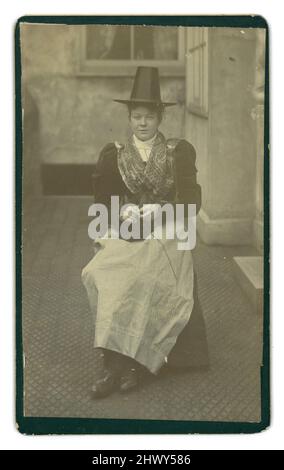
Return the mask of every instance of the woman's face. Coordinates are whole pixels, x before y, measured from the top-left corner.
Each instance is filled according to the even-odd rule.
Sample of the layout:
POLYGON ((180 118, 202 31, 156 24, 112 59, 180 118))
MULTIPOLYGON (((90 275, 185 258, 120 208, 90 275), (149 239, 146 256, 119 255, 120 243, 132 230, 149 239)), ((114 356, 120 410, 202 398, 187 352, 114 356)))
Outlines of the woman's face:
POLYGON ((143 106, 138 106, 130 110, 129 116, 130 126, 132 131, 137 138, 143 141, 146 141, 152 138, 156 134, 161 121, 161 119, 157 111, 147 107, 143 106))

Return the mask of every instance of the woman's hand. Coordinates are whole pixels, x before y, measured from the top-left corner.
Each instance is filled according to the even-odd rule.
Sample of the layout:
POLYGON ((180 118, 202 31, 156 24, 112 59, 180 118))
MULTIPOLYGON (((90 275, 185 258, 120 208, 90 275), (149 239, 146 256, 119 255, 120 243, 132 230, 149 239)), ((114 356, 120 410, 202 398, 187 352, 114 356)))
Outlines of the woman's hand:
POLYGON ((124 209, 120 217, 121 221, 128 220, 132 221, 133 222, 137 221, 140 217, 140 211, 138 207, 138 206, 131 204, 125 208, 124 209))
POLYGON ((140 217, 144 218, 151 217, 155 217, 159 210, 159 204, 143 204, 143 205, 140 209, 140 217))
POLYGON ((121 219, 122 221, 127 220, 132 221, 132 223, 134 223, 138 221, 138 220, 150 218, 155 218, 159 210, 159 204, 143 204, 143 206, 139 208, 135 205, 130 205, 125 208, 121 215, 121 219))

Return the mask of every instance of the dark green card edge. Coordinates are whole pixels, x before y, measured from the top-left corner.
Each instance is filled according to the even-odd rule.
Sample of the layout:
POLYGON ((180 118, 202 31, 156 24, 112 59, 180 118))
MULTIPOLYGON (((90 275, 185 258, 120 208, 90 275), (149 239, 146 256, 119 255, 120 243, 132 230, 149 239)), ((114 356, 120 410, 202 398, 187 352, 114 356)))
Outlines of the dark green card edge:
POLYGON ((15 147, 16 154, 15 175, 15 213, 16 231, 15 235, 16 261, 16 411, 16 426, 19 432, 29 435, 66 434, 185 434, 191 433, 216 434, 257 433, 267 428, 270 424, 270 342, 269 329, 270 307, 269 285, 270 281, 270 269, 269 258, 270 254, 269 179, 269 37, 268 24, 262 16, 256 15, 237 15, 235 16, 24 16, 18 19, 15 28, 15 134, 16 138, 15 147), (261 419, 260 423, 238 422, 184 421, 80 418, 63 418, 25 417, 23 405, 23 351, 22 328, 22 267, 21 248, 22 226, 22 123, 21 100, 21 61, 20 38, 20 25, 26 23, 82 25, 93 24, 116 24, 180 26, 253 28, 266 28, 265 110, 264 121, 264 297, 263 364, 261 368, 261 419))

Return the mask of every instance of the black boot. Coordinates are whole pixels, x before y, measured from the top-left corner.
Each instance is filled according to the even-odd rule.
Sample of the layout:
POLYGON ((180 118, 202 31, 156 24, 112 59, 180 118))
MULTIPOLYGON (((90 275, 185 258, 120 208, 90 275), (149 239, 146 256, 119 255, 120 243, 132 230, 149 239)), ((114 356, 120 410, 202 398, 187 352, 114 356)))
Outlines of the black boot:
POLYGON ((97 352, 99 353, 99 359, 101 371, 100 371, 99 376, 95 381, 94 385, 92 387, 92 395, 95 399, 99 398, 103 398, 108 396, 116 390, 119 386, 118 378, 119 378, 118 374, 113 370, 109 367, 108 354, 108 350, 101 348, 97 348, 97 352))
POLYGON ((140 367, 141 367, 139 363, 133 359, 127 356, 123 356, 121 360, 122 368, 120 375, 119 389, 121 393, 125 393, 137 388, 139 384, 139 377, 140 367))
POLYGON ((92 388, 92 392, 93 398, 103 398, 108 396, 115 391, 118 386, 118 383, 117 378, 112 372, 105 368, 104 372, 101 377, 96 380, 92 388))
POLYGON ((127 368, 120 377, 119 390, 121 393, 125 393, 137 388, 139 384, 139 373, 137 368, 133 367, 129 368, 127 368))

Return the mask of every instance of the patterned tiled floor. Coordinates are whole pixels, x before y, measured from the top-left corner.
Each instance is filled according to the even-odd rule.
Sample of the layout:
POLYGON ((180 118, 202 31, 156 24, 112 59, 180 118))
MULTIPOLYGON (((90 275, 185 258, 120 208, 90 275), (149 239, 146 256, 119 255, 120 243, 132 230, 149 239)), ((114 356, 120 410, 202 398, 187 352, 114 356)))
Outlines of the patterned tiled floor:
POLYGON ((260 320, 251 309, 250 304, 235 281, 232 269, 232 256, 251 254, 251 249, 244 247, 212 247, 199 243, 194 253, 195 265, 199 280, 199 295, 207 326, 211 366, 208 371, 195 370, 184 373, 165 372, 156 378, 147 379, 140 389, 125 396, 117 393, 102 400, 93 400, 89 391, 100 366, 99 360, 92 346, 94 329, 85 291, 81 281, 81 271, 92 255, 91 244, 87 234, 88 219, 87 212, 91 199, 85 198, 42 198, 34 202, 30 211, 24 215, 23 323, 25 362, 25 416, 58 417, 79 417, 226 421, 256 422, 260 420, 260 391, 261 327, 260 320))

